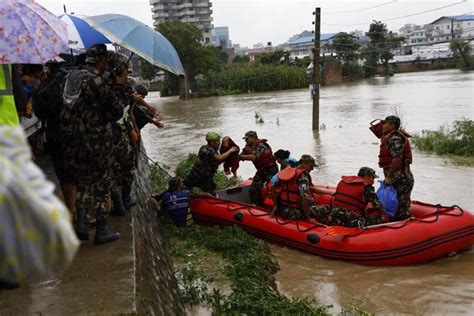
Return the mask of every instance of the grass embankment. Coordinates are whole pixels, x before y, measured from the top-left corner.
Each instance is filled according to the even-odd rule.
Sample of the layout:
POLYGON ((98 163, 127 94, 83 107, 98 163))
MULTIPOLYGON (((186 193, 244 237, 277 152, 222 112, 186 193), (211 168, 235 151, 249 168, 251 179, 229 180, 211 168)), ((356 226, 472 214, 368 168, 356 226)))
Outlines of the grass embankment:
POLYGON ((419 150, 433 152, 439 155, 447 157, 455 164, 459 165, 474 166, 474 121, 469 119, 460 120, 454 121, 451 126, 442 126, 436 131, 423 130, 421 135, 417 135, 412 138, 412 142, 419 150))
MULTIPOLYGON (((295 298, 291 299, 279 293, 275 280, 275 274, 279 269, 278 263, 271 253, 267 245, 262 241, 253 237, 236 227, 230 227, 222 229, 195 225, 184 228, 177 228, 165 219, 165 230, 171 246, 171 254, 174 261, 184 301, 188 307, 199 305, 208 307, 214 315, 235 315, 239 314, 256 315, 328 315, 328 307, 316 307, 312 300, 295 298)), ((167 175, 160 167, 153 167, 151 176, 154 188, 158 193, 166 189, 167 175)), ((197 155, 189 155, 187 159, 180 163, 176 170, 176 174, 183 177, 188 173, 197 155)), ((241 181, 241 179, 227 179, 223 172, 219 172, 216 178, 218 187, 228 187, 241 181)))
POLYGON ((306 67, 286 65, 248 64, 250 65, 226 65, 219 70, 209 72, 204 78, 197 81, 196 92, 192 94, 197 97, 226 95, 253 92, 258 92, 275 91, 289 89, 304 88, 308 86, 309 80, 306 74, 306 67))

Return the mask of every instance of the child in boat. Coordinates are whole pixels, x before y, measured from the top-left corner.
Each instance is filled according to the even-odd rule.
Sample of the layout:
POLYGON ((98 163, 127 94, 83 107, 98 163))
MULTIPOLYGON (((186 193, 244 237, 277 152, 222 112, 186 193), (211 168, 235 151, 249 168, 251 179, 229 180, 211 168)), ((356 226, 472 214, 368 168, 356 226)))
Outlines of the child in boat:
POLYGON ((232 172, 233 176, 237 178, 237 170, 239 167, 240 159, 239 161, 238 152, 241 150, 230 137, 226 136, 222 138, 222 141, 221 146, 219 150, 220 154, 223 154, 233 147, 235 147, 239 148, 239 150, 238 151, 233 153, 224 161, 223 165, 225 174, 228 175, 232 172))

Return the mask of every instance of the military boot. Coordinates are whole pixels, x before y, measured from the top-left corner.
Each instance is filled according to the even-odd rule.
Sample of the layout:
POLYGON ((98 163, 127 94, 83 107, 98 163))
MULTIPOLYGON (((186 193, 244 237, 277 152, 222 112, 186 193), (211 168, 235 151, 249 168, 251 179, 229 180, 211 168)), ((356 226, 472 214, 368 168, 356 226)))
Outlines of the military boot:
POLYGON ((126 210, 120 193, 118 192, 112 192, 111 194, 111 198, 113 203, 113 207, 111 213, 111 215, 116 216, 122 216, 126 214, 127 212, 127 210, 126 210))
POLYGON ((117 232, 110 232, 107 227, 107 222, 105 218, 101 217, 102 218, 97 218, 96 233, 94 243, 95 245, 99 245, 117 240, 120 238, 120 234, 117 232))
POLYGON ((131 197, 131 185, 127 184, 123 184, 122 189, 122 198, 124 206, 126 210, 131 210, 129 209, 137 204, 136 200, 131 197))
POLYGON ((87 215, 87 209, 82 207, 78 207, 76 211, 77 216, 75 228, 76 233, 77 237, 81 240, 89 240, 88 222, 87 215))

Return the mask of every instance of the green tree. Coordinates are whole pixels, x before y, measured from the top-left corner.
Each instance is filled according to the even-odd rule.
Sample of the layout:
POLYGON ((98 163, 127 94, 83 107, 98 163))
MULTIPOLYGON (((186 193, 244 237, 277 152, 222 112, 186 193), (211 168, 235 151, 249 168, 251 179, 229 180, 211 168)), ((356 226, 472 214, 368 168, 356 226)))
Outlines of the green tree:
POLYGON ((360 45, 352 35, 345 33, 339 33, 335 38, 332 44, 332 48, 336 51, 337 59, 345 63, 352 63, 356 61, 359 57, 359 51, 360 45))
POLYGON ((177 51, 185 70, 185 92, 189 86, 189 81, 195 84, 195 76, 199 74, 205 74, 211 70, 219 69, 219 62, 218 51, 212 47, 203 46, 201 42, 202 38, 202 33, 195 25, 176 21, 167 21, 159 24, 156 29, 159 32, 168 39, 177 51))
POLYGON ((389 62, 394 56, 391 50, 399 47, 404 38, 396 36, 387 30, 386 26, 383 22, 374 20, 370 25, 369 30, 366 34, 370 39, 370 42, 367 48, 362 52, 365 60, 366 71, 366 75, 373 76, 376 72, 377 66, 381 63, 384 67, 385 75, 391 75, 391 70, 389 66, 389 62))
POLYGON ((465 40, 459 39, 455 39, 451 41, 449 46, 451 51, 453 52, 454 57, 459 58, 461 58, 462 62, 462 68, 473 68, 474 64, 472 61, 471 53, 472 49, 469 42, 465 40))
POLYGON ((359 75, 362 71, 361 67, 357 64, 360 54, 359 50, 361 46, 353 36, 349 34, 345 33, 339 33, 335 38, 332 44, 332 48, 336 51, 337 59, 341 61, 343 65, 342 68, 342 72, 343 76, 359 75))
POLYGON ((140 76, 145 80, 151 80, 155 77, 156 73, 160 70, 160 68, 151 64, 145 60, 144 59, 140 59, 140 76))
POLYGON ((229 58, 229 56, 227 52, 221 49, 220 51, 219 49, 218 56, 220 61, 224 63, 227 63, 229 58))
POLYGON ((289 60, 290 52, 285 51, 281 50, 275 50, 277 51, 262 54, 258 59, 259 62, 263 64, 276 64, 287 63, 289 60))
POLYGON ((233 63, 249 63, 250 59, 248 56, 244 55, 236 55, 233 59, 233 63))

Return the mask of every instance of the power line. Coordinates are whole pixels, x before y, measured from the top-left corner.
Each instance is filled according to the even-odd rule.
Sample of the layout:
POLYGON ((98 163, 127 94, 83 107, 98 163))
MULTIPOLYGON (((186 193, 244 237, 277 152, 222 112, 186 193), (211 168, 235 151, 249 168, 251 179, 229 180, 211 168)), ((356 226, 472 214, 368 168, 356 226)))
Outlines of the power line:
POLYGON ((373 6, 365 8, 355 10, 345 11, 335 11, 326 13, 323 15, 328 15, 344 13, 354 13, 368 10, 384 6, 398 2, 398 0, 394 0, 386 3, 380 4, 373 6))
MULTIPOLYGON (((403 18, 408 17, 419 15, 435 11, 454 6, 465 3, 468 1, 466 0, 463 1, 444 6, 435 8, 428 10, 423 11, 402 16, 397 17, 383 20, 384 21, 390 21, 403 18)), ((370 22, 366 22, 366 23, 343 24, 329 24, 323 23, 323 25, 334 26, 352 26, 365 25, 370 24, 370 22)))

